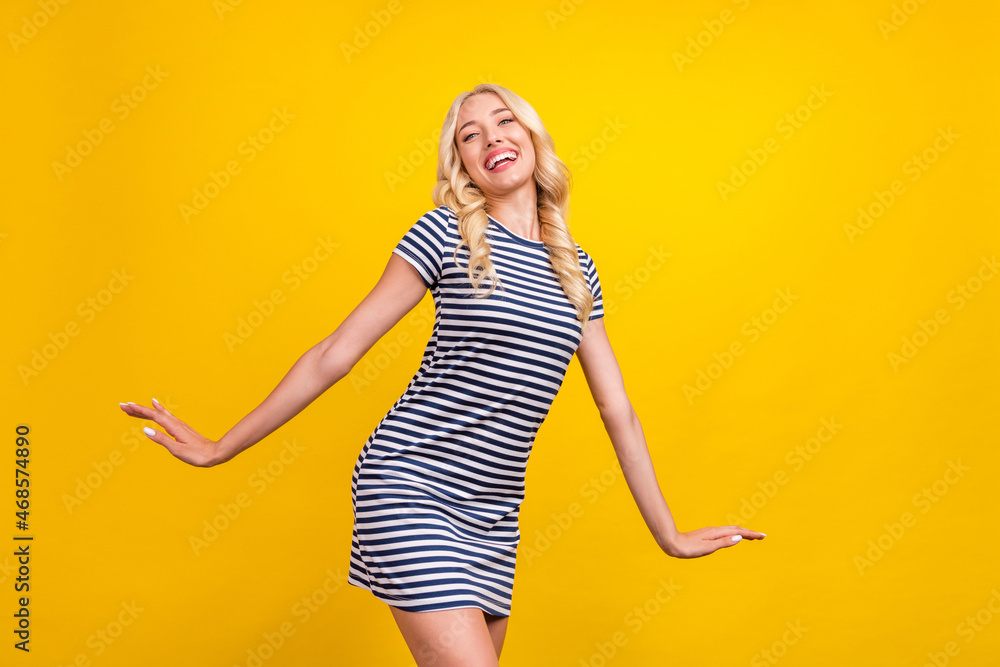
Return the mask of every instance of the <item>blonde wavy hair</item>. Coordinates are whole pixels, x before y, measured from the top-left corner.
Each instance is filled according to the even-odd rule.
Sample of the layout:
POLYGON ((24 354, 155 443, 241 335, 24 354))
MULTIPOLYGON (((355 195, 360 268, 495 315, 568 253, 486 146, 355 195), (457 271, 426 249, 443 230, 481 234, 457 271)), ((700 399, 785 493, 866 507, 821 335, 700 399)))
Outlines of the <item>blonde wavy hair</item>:
MULTIPOLYGON (((474 183, 463 165, 457 144, 456 129, 459 110, 464 102, 472 96, 485 93, 493 93, 500 97, 518 121, 527 128, 533 144, 536 160, 534 172, 541 239, 548 252, 551 265, 559 280, 564 293, 575 307, 582 326, 586 325, 593 307, 593 295, 580 268, 580 259, 567 224, 571 175, 565 164, 555 153, 554 142, 533 107, 513 92, 499 85, 483 83, 458 96, 449 109, 441 132, 437 178, 432 195, 435 206, 447 206, 457 214, 459 231, 469 251, 468 273, 477 297, 485 298, 493 292, 500 280, 490 257, 490 247, 484 235, 489 224, 486 197, 474 183), (485 294, 479 295, 479 288, 485 280, 491 285, 485 294)), ((456 247, 452 258, 458 264, 456 247)))

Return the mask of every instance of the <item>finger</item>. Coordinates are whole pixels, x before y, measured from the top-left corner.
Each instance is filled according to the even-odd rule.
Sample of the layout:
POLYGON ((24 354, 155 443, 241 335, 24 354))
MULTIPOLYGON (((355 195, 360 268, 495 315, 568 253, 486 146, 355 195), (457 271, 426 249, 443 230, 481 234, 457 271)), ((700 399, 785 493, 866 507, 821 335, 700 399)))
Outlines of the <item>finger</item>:
POLYGON ((739 532, 741 527, 735 526, 730 527, 717 527, 717 536, 710 540, 711 543, 719 548, 729 547, 734 546, 742 540, 744 536, 739 532))
POLYGON ((714 538, 705 540, 709 545, 706 555, 714 552, 720 549, 732 547, 742 540, 742 536, 733 534, 730 532, 714 538))
POLYGON ((767 534, 737 526, 735 527, 739 532, 737 533, 744 538, 751 539, 763 539, 767 534))
POLYGON ((119 403, 120 407, 128 414, 134 417, 148 419, 152 419, 156 412, 144 406, 131 402, 119 403))
POLYGON ((719 544, 719 548, 731 547, 736 545, 746 537, 750 539, 762 539, 763 534, 740 527, 736 527, 738 532, 734 533, 730 532, 725 535, 718 538, 714 542, 719 544))
POLYGON ((725 537, 730 537, 738 535, 742 538, 753 539, 763 539, 767 534, 748 529, 737 525, 723 526, 715 527, 712 533, 713 539, 725 537))
POLYGON ((724 539, 728 539, 733 536, 739 534, 740 527, 735 525, 730 525, 728 526, 718 526, 707 528, 705 529, 709 535, 709 539, 713 540, 724 539))
POLYGON ((148 426, 143 428, 143 433, 151 440, 164 447, 173 454, 174 453, 173 446, 175 441, 169 438, 164 434, 148 426))
POLYGON ((180 437, 181 431, 180 427, 183 423, 169 412, 157 399, 153 398, 154 409, 157 411, 153 418, 156 423, 162 427, 165 432, 177 441, 183 439, 180 437))
POLYGON ((165 406, 164 406, 154 398, 151 398, 155 409, 169 416, 173 416, 165 406))
POLYGON ((153 421, 175 440, 180 440, 180 421, 175 417, 163 406, 154 397, 153 401, 155 408, 150 408, 131 402, 120 404, 125 411, 132 416, 148 419, 153 421))
POLYGON ((191 450, 188 443, 172 440, 172 439, 150 427, 144 427, 143 432, 152 440, 158 444, 162 445, 170 454, 184 462, 196 466, 207 467, 213 465, 210 458, 207 458, 203 452, 195 452, 191 450))

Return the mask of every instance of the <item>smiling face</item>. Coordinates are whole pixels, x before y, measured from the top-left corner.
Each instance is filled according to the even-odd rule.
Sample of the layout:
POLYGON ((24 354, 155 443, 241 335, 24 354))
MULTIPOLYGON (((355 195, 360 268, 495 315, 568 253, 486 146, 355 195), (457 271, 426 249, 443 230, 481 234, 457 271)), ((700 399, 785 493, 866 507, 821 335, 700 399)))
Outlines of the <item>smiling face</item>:
POLYGON ((515 117, 500 97, 493 93, 481 93, 470 97, 462 104, 457 117, 457 128, 455 140, 465 169, 487 198, 505 195, 522 188, 534 188, 535 153, 529 131, 515 117))

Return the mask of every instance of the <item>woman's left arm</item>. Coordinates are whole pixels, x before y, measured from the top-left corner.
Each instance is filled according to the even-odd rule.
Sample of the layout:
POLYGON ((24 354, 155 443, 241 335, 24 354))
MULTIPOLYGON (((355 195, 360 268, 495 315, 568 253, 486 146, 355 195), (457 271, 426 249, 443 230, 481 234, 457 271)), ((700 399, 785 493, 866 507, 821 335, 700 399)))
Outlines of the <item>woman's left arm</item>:
POLYGON ((577 355, 605 427, 614 448, 628 486, 643 518, 660 548, 669 555, 680 558, 691 558, 707 555, 721 548, 735 545, 742 538, 761 539, 766 535, 738 526, 709 527, 687 532, 679 531, 660 489, 640 422, 627 395, 621 371, 606 332, 603 317, 588 321, 577 355))

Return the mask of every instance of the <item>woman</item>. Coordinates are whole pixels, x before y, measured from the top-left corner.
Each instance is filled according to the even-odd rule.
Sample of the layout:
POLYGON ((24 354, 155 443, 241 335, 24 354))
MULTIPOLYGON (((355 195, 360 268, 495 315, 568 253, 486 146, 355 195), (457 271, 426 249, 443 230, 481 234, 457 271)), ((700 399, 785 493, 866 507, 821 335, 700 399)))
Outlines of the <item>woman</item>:
POLYGON ((483 84, 457 97, 446 117, 439 148, 438 181, 432 194, 436 208, 420 218, 397 244, 377 285, 333 333, 304 354, 262 403, 215 443, 202 436, 155 401, 153 409, 131 403, 121 405, 128 415, 155 421, 166 433, 147 428, 147 435, 182 460, 195 466, 213 466, 231 459, 281 426, 348 373, 365 353, 431 290, 436 310, 435 324, 418 370, 362 448, 351 479, 355 518, 348 580, 386 602, 418 665, 497 665, 509 618, 525 469, 534 438, 562 382, 569 361, 576 353, 640 512, 660 547, 669 555, 686 559, 706 555, 744 538, 762 539, 765 535, 735 525, 678 532, 657 482, 641 427, 626 394, 621 373, 604 328, 601 287, 594 261, 572 238, 566 225, 570 177, 538 115, 524 100, 502 86, 483 84))

